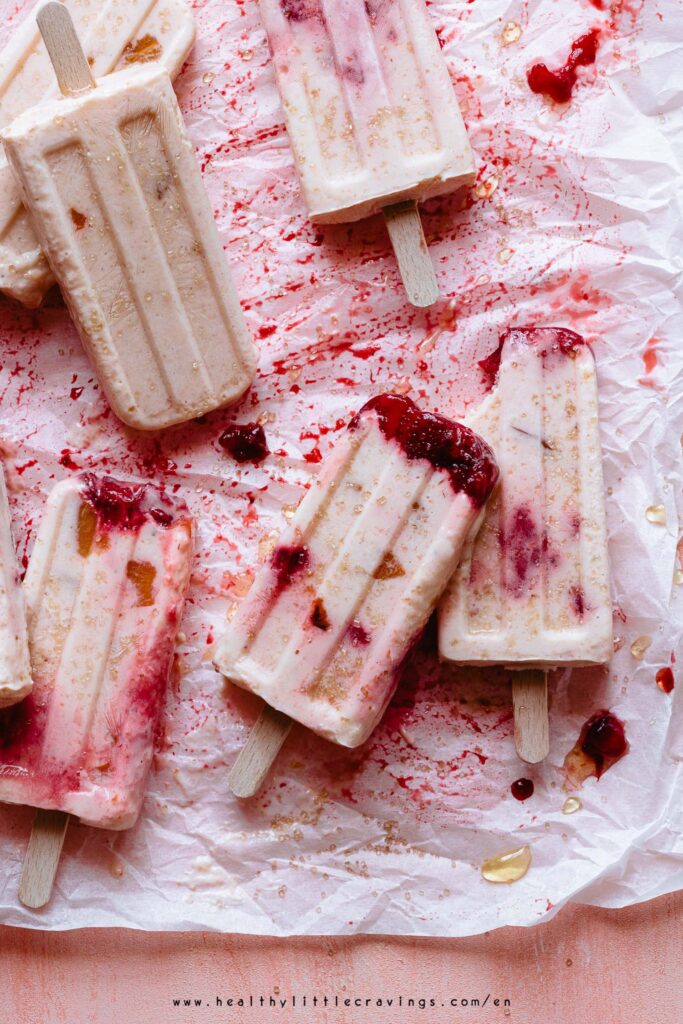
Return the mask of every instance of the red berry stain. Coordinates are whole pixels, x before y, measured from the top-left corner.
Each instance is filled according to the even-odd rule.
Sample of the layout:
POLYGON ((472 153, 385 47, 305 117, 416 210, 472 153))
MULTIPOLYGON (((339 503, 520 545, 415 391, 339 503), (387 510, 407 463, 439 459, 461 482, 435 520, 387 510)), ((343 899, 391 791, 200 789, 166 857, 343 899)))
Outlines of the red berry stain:
POLYGON ((603 709, 596 712, 583 726, 577 743, 567 755, 564 762, 564 768, 569 782, 578 787, 587 777, 594 776, 599 779, 603 773, 627 753, 629 748, 623 722, 608 710, 603 709))
POLYGON ((674 688, 674 678, 672 670, 670 667, 663 667, 656 674, 656 682, 661 691, 667 694, 671 693, 674 688))
POLYGON ((486 357, 478 362, 478 366, 480 367, 487 390, 491 390, 494 386, 499 372, 503 346, 502 339, 497 348, 486 357))
POLYGON ((546 363, 551 361, 554 357, 565 356, 573 358, 581 346, 585 344, 584 339, 576 332, 563 328, 529 326, 508 329, 500 335, 498 347, 486 357, 478 362, 487 390, 491 390, 495 385, 499 372, 502 355, 506 344, 516 345, 523 344, 535 346, 546 363))
POLYGON ((138 530, 149 517, 161 526, 170 526, 175 520, 174 512, 180 511, 180 506, 175 506, 159 491, 154 492, 157 499, 169 504, 170 511, 159 507, 149 508, 146 500, 148 489, 144 484, 131 485, 125 484, 111 477, 98 477, 90 473, 85 473, 82 478, 84 486, 82 494, 84 501, 96 512, 99 530, 138 530))
POLYGON ((265 433, 262 426, 256 423, 247 423, 245 424, 233 424, 224 431, 219 438, 219 444, 239 463, 251 462, 257 464, 263 461, 269 453, 265 433))
POLYGON ((466 492, 478 508, 485 503, 498 477, 498 469, 492 451, 484 441, 466 427, 435 414, 423 413, 408 397, 392 394, 382 394, 367 402, 350 423, 350 429, 357 429, 362 417, 373 413, 377 416, 380 428, 387 440, 396 440, 409 460, 426 459, 436 468, 447 470, 454 492, 466 492))
POLYGON ((149 513, 151 518, 160 525, 166 527, 172 524, 173 520, 173 516, 168 512, 160 508, 156 507, 150 509, 149 513))
POLYGON ((372 637, 359 621, 354 621, 349 624, 347 632, 349 640, 352 646, 357 647, 368 646, 372 637))
POLYGON ((525 778, 520 778, 511 784, 510 790, 514 798, 520 802, 528 799, 534 794, 534 783, 532 780, 525 778))
POLYGON ((281 5, 282 13, 288 20, 296 22, 304 21, 312 18, 316 19, 321 17, 320 4, 319 0, 282 0, 281 5))
POLYGON ((63 449, 59 461, 60 464, 66 468, 72 470, 79 470, 80 468, 76 462, 72 459, 71 452, 67 449, 63 449))
POLYGON ((504 569, 504 583, 506 590, 518 596, 526 592, 527 586, 534 574, 533 570, 541 566, 544 550, 543 538, 530 507, 520 506, 514 509, 506 526, 501 529, 501 547, 505 554, 504 569))
POLYGON ((308 549, 304 546, 282 546, 276 548, 271 555, 271 565, 276 577, 278 590, 283 590, 291 584, 296 576, 305 570, 310 560, 308 549))
POLYGON ((560 104, 569 102, 577 79, 577 67, 595 64, 600 34, 599 29, 594 29, 574 40, 568 59, 564 66, 551 71, 545 63, 537 63, 528 70, 527 79, 529 86, 534 93, 546 95, 560 104))
POLYGON ((585 594, 582 588, 578 586, 570 587, 570 596, 573 609, 577 617, 582 620, 585 614, 586 606, 585 594))

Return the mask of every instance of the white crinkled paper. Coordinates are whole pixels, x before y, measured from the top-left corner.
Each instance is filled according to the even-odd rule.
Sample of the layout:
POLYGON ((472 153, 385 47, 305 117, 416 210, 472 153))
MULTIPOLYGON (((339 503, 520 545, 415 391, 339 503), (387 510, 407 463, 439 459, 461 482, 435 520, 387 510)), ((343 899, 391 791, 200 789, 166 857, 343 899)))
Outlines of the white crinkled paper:
MULTIPOLYGON (((107 925, 159 929, 211 929, 271 934, 355 932, 466 935, 508 924, 529 925, 550 917, 568 900, 606 906, 629 905, 683 885, 682 678, 670 696, 655 686, 655 673, 681 651, 681 587, 673 584, 681 507, 681 434, 683 427, 681 278, 683 243, 680 182, 683 153, 683 10, 671 0, 625 0, 602 12, 586 0, 434 0, 430 6, 479 160, 479 183, 467 196, 429 202, 423 219, 445 299, 425 313, 406 306, 380 217, 349 227, 313 228, 304 214, 256 0, 195 0, 199 39, 177 87, 252 333, 261 350, 259 379, 238 408, 155 438, 137 438, 110 415, 58 294, 36 313, 0 303, 0 428, 21 557, 29 551, 49 486, 78 466, 129 478, 159 478, 185 498, 200 519, 196 569, 159 747, 141 822, 127 834, 70 826, 53 901, 38 915, 20 907, 15 896, 31 821, 28 808, 0 810, 2 922, 54 929, 107 925), (508 674, 501 671, 438 668, 428 639, 411 663, 386 719, 365 747, 350 753, 295 729, 261 797, 241 805, 227 791, 227 773, 259 709, 251 695, 224 686, 210 664, 212 645, 234 603, 346 418, 372 393, 402 390, 426 406, 457 417, 483 393, 476 362, 495 347, 502 327, 530 323, 567 325, 591 339, 598 364, 618 650, 609 670, 559 671, 551 681, 551 755, 541 768, 526 769, 514 753, 508 674), (562 763, 587 717, 607 706, 625 722, 631 752, 601 777, 583 784, 581 811, 565 816, 562 763), (607 26, 595 68, 584 69, 572 103, 560 110, 530 92, 523 72, 536 59, 562 64, 573 39, 597 23, 607 26), (261 419, 274 454, 259 467, 239 467, 220 450, 216 440, 227 423, 261 419), (528 842, 534 859, 527 876, 512 886, 495 886, 480 877, 482 859, 528 842), (511 798, 509 785, 523 774, 535 780, 535 795, 523 804, 511 798), (635 661, 629 646, 641 635, 653 638, 642 661, 635 661), (645 509, 663 503, 667 525, 648 522, 645 509), (658 363, 648 372, 643 358, 648 341, 658 363)), ((3 0, 3 32, 20 16, 3 0)))

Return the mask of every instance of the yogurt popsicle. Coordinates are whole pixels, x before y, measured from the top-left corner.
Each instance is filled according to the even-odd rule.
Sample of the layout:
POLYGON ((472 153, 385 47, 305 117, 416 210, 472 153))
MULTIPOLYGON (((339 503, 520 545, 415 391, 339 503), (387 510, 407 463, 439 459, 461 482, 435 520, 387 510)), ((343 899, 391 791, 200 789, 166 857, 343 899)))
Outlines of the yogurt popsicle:
POLYGON ((44 249, 112 408, 126 424, 144 430, 158 429, 191 419, 239 398, 253 380, 255 358, 190 141, 187 136, 167 71, 154 63, 114 73, 101 80, 96 87, 76 38, 71 31, 72 58, 60 71, 62 27, 69 27, 67 10, 52 2, 39 15, 40 25, 55 17, 60 30, 50 51, 64 87, 75 94, 32 108, 2 132, 6 152, 19 180, 44 249))
POLYGON ((32 686, 23 597, 19 577, 19 571, 11 532, 10 517, 3 469, 0 464, 0 709, 19 702, 30 693, 32 686))
POLYGON ((115 830, 132 827, 140 811, 191 567, 194 526, 188 512, 145 485, 128 485, 88 474, 59 483, 52 491, 29 564, 24 586, 35 689, 22 703, 0 712, 0 800, 71 813, 86 824, 115 830))
POLYGON ((259 0, 261 14, 268 34, 288 130, 309 214, 314 221, 325 223, 353 221, 399 204, 413 203, 472 184, 475 176, 474 162, 463 121, 430 16, 422 0, 259 0))
POLYGON ((396 687, 402 662, 420 633, 457 564, 463 544, 477 526, 498 472, 491 450, 475 433, 442 417, 421 412, 407 397, 383 394, 367 403, 352 421, 302 501, 287 530, 236 613, 218 647, 214 662, 227 678, 261 696, 271 706, 332 741, 351 748, 363 743, 380 719, 396 687))
POLYGON ((609 660, 612 649, 612 623, 595 364, 590 349, 576 333, 563 329, 543 328, 509 330, 503 337, 497 386, 467 422, 495 448, 501 471, 500 485, 490 501, 482 528, 465 553, 440 608, 440 652, 445 658, 469 664, 500 664, 548 668, 554 666, 600 664, 609 660))
POLYGON ((483 527, 468 546, 440 607, 439 647, 442 658, 473 665, 501 664, 514 669, 539 669, 607 663, 612 653, 612 618, 595 363, 590 349, 574 331, 551 328, 520 328, 504 333, 500 349, 482 365, 493 374, 499 361, 496 386, 467 422, 495 448, 500 467, 500 482, 489 503, 483 527))
MULTIPOLYGON (((92 71, 97 77, 138 62, 160 61, 173 77, 178 73, 194 41, 195 29, 191 11, 183 0, 63 0, 73 18, 92 71)), ((28 214, 22 204, 21 191, 4 156, 0 152, 0 291, 32 308, 39 305, 54 279, 28 214)), ((0 128, 4 127, 30 107, 59 93, 50 61, 36 23, 36 13, 45 4, 41 1, 14 31, 0 55, 0 128)))

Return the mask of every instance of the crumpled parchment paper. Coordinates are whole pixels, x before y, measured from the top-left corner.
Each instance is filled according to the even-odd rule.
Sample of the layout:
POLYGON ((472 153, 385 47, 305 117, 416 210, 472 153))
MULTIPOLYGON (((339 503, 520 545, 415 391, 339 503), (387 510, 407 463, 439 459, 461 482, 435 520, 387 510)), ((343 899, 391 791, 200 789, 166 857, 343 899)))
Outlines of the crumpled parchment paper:
MULTIPOLYGON (((445 298, 425 313, 407 306, 380 217, 351 226, 314 227, 305 218, 256 0, 195 0, 199 39, 177 86, 251 331, 260 349, 259 379, 238 407, 155 438, 137 438, 110 414, 56 290, 38 313, 0 303, 0 430, 21 557, 29 552, 51 483, 80 467, 177 486, 200 520, 196 569, 148 796, 137 828, 119 835, 71 825, 52 903, 40 914, 22 908, 15 897, 32 814, 22 807, 0 810, 0 920, 13 925, 59 929, 106 925, 158 929, 211 929, 272 934, 357 932, 466 935, 507 924, 535 925, 570 900, 615 907, 647 899, 683 885, 683 709, 679 666, 672 665, 678 687, 668 696, 655 685, 655 674, 681 652, 681 587, 677 585, 683 415, 681 149, 683 126, 683 22, 678 5, 662 1, 434 0, 430 5, 477 155, 480 178, 470 194, 427 203, 423 219, 445 298), (245 593, 253 571, 351 412, 380 390, 401 390, 431 408, 457 417, 483 393, 476 362, 494 348, 502 327, 529 323, 566 325, 591 339, 599 370, 617 649, 610 670, 559 671, 551 678, 551 753, 545 765, 530 770, 518 761, 513 746, 509 675, 502 671, 438 667, 429 635, 413 659, 385 720, 365 747, 349 753, 295 728, 261 796, 242 805, 227 792, 227 773, 258 711, 256 699, 222 683, 209 660, 229 607, 245 593), (589 715, 609 707, 624 721, 631 751, 599 779, 583 783, 580 812, 564 815, 563 761, 589 715), (604 28, 595 68, 582 69, 573 101, 559 109, 528 90, 524 70, 538 58, 559 66, 577 36, 598 23, 604 28), (263 421, 273 455, 259 467, 238 467, 216 444, 225 424, 263 421), (484 858, 527 843, 534 859, 527 876, 513 885, 492 885, 479 874, 484 858), (521 775, 535 780, 535 795, 523 804, 513 800, 509 787, 521 775), (648 522, 646 508, 663 504, 667 523, 648 522), (640 661, 630 645, 641 636, 652 640, 640 661)), ((22 13, 3 0, 3 32, 22 13)))

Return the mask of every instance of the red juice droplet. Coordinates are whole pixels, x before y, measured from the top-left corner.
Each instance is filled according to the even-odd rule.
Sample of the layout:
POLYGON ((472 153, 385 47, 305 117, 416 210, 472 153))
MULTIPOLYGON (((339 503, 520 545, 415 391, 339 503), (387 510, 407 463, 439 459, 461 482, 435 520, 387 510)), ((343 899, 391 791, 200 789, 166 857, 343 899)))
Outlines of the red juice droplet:
POLYGON ((524 801, 530 798, 534 792, 534 783, 532 780, 525 778, 521 778, 512 783, 511 788, 511 792, 514 798, 519 801, 524 801))
POLYGON ((672 669, 668 667, 663 667, 656 674, 656 682, 661 691, 667 694, 672 692, 674 688, 674 678, 672 669))

